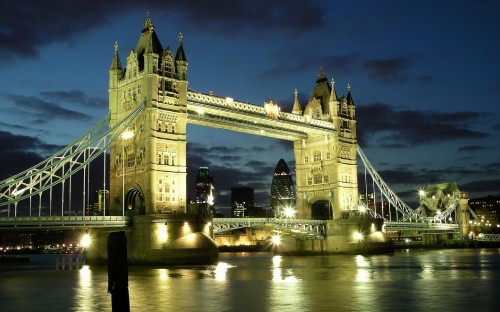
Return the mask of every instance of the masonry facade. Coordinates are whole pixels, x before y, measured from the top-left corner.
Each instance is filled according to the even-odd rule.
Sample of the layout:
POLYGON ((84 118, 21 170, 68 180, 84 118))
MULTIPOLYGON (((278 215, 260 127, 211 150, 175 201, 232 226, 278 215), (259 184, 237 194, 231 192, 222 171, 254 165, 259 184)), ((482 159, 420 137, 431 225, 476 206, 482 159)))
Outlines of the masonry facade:
POLYGON ((115 214, 127 214, 132 212, 136 214, 165 213, 173 214, 186 212, 186 137, 187 115, 186 109, 187 83, 187 72, 188 64, 182 44, 182 34, 179 35, 179 43, 175 56, 169 48, 163 48, 156 34, 153 23, 148 15, 135 49, 131 50, 126 59, 126 66, 122 67, 116 43, 113 60, 109 73, 109 109, 111 114, 110 127, 121 121, 133 109, 145 101, 145 108, 122 137, 111 145, 110 154, 110 191, 112 195, 110 208, 115 210, 115 214))

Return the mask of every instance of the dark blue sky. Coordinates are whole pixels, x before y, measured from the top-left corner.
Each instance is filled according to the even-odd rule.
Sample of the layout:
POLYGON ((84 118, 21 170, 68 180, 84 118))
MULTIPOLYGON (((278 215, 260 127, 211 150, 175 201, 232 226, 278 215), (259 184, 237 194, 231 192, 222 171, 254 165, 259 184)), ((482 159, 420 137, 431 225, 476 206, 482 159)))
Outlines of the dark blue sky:
MULTIPOLYGON (((500 194, 500 32, 500 2, 494 1, 214 1, 36 1, 20 0, 0 2, 0 177, 5 178, 24 169, 73 141, 107 113, 108 70, 112 59, 114 42, 118 40, 120 57, 124 60, 139 38, 141 28, 149 11, 162 45, 177 49, 179 31, 184 35, 183 44, 189 64, 189 88, 202 92, 214 90, 216 94, 259 105, 271 99, 290 112, 294 88, 298 89, 303 107, 314 86, 316 76, 322 67, 329 79, 335 78, 337 95, 344 95, 349 82, 357 109, 359 143, 380 174, 394 190, 410 201, 416 200, 416 189, 431 183, 454 181, 472 197, 500 194)), ((226 203, 231 187, 245 185, 255 187, 258 205, 268 206, 273 168, 282 157, 293 171, 295 163, 291 143, 197 126, 188 126, 189 173, 199 166, 208 166, 213 176, 219 202, 226 203)))

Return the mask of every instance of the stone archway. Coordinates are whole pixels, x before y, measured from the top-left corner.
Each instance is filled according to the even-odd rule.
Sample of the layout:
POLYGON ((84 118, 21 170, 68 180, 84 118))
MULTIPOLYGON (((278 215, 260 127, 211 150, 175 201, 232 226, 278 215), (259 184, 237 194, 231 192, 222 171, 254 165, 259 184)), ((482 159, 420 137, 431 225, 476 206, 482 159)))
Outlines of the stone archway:
POLYGON ((143 215, 145 214, 145 208, 144 197, 140 189, 130 189, 127 193, 125 199, 125 205, 130 212, 131 210, 134 214, 143 215))
POLYGON ((317 200, 311 204, 311 218, 317 220, 329 220, 333 219, 333 210, 331 204, 328 200, 317 200))

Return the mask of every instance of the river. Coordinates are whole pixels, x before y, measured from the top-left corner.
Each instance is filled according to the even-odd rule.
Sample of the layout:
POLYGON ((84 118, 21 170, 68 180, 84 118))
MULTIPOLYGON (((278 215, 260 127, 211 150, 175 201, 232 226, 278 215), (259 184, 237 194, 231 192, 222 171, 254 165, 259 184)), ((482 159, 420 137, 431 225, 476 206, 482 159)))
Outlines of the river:
MULTIPOLYGON (((399 311, 497 311, 500 303, 500 249, 450 249, 428 250, 397 250, 394 254, 365 256, 352 255, 312 256, 307 257, 275 256, 269 253, 221 253, 218 266, 177 267, 129 267, 129 290, 131 311, 239 311, 399 311)), ((1 264, 0 269, 0 311, 111 311, 111 295, 107 293, 107 268, 103 266, 87 266, 79 255, 32 255, 31 264, 1 264)))

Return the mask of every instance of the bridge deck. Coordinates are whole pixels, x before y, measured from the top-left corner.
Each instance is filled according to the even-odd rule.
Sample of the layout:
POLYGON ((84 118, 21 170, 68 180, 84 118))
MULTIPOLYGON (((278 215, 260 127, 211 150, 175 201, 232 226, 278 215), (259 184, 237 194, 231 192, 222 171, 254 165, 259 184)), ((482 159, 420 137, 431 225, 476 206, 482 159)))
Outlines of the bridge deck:
POLYGON ((131 225, 131 219, 127 216, 32 216, 30 217, 0 217, 0 229, 4 229, 21 228, 25 229, 36 228, 51 228, 78 227, 82 228, 91 227, 95 228, 98 227, 123 227, 131 225))

